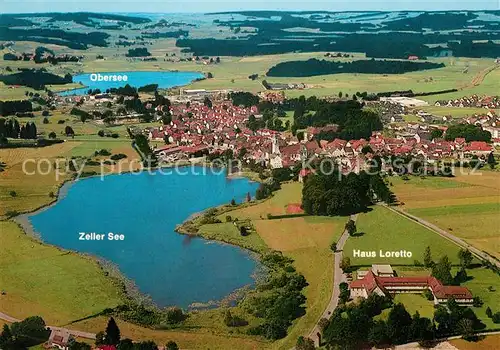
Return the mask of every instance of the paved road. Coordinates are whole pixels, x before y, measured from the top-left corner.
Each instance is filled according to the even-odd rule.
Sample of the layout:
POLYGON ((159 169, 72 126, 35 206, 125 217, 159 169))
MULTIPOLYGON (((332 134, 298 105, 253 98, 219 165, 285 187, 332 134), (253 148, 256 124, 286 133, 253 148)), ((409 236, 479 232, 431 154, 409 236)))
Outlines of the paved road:
MULTIPOLYGON (((96 335, 92 333, 85 332, 73 330, 65 328, 53 326, 47 326, 47 328, 49 328, 53 330, 61 330, 66 331, 73 335, 74 336, 82 338, 91 339, 96 339, 96 335)), ((14 318, 10 316, 0 312, 0 319, 11 323, 15 322, 19 322, 22 320, 14 318)))
POLYGON ((466 242, 459 238, 442 229, 431 223, 421 218, 415 216, 406 212, 401 209, 394 207, 388 206, 384 204, 379 204, 386 207, 390 210, 396 213, 414 221, 423 226, 435 232, 441 236, 470 251, 475 255, 482 260, 486 260, 490 262, 500 268, 500 261, 484 252, 472 246, 466 242))
MULTIPOLYGON (((317 322, 314 327, 311 331, 308 337, 313 340, 318 348, 320 339, 317 334, 322 332, 321 331, 318 324, 321 318, 325 318, 329 319, 331 315, 337 306, 339 301, 340 290, 339 286, 342 282, 346 282, 346 277, 340 267, 341 262, 343 257, 343 248, 349 236, 347 230, 345 230, 337 243, 337 250, 334 255, 334 281, 333 290, 330 301, 328 305, 324 311, 321 317, 317 322)), ((358 214, 354 214, 349 218, 356 222, 358 214)))

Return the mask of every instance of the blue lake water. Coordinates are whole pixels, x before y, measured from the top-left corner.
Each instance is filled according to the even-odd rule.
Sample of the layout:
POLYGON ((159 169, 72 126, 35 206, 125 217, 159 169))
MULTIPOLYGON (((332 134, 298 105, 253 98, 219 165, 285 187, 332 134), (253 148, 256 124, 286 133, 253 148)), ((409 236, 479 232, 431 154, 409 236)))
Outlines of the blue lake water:
MULTIPOLYGON (((202 303, 221 300, 237 289, 254 283, 254 274, 260 265, 248 251, 229 245, 178 234, 174 230, 175 226, 181 223, 192 214, 208 208, 230 202, 234 198, 237 202, 243 201, 248 193, 254 194, 259 184, 244 178, 227 179, 224 174, 215 174, 208 171, 206 175, 195 175, 193 171, 186 175, 173 174, 167 175, 142 173, 106 176, 103 180, 97 177, 77 181, 69 187, 67 194, 54 205, 29 217, 35 231, 40 234, 43 241, 61 247, 102 257, 116 264, 124 275, 135 282, 140 291, 150 296, 158 306, 176 305, 186 307, 193 303, 202 303), (125 235, 125 241, 80 241, 79 232, 118 233, 125 235)), ((199 173, 204 168, 195 168, 199 173)))
POLYGON ((87 73, 74 76, 73 79, 73 83, 80 83, 86 87, 59 92, 60 96, 77 95, 87 94, 88 89, 99 89, 103 92, 110 88, 116 88, 125 86, 127 84, 137 88, 149 84, 158 84, 159 88, 168 88, 186 85, 197 79, 202 79, 204 75, 197 72, 143 71, 134 71, 130 72, 105 72, 87 73), (92 74, 99 74, 102 76, 108 76, 112 75, 117 76, 127 76, 127 81, 94 81, 90 78, 92 74))

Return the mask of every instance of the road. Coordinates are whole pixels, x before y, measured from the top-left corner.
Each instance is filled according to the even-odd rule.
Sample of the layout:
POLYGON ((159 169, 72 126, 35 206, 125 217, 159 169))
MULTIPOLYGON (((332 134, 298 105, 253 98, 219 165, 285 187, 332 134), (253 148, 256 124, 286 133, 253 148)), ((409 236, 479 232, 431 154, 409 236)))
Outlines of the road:
MULTIPOLYGON (((337 243, 337 250, 334 255, 334 267, 333 272, 334 276, 333 289, 331 297, 329 303, 324 311, 322 315, 318 320, 308 336, 309 338, 313 340, 316 346, 319 347, 320 339, 318 335, 321 331, 319 325, 319 321, 323 318, 329 319, 331 315, 337 306, 339 300, 340 290, 339 286, 342 282, 346 282, 346 278, 345 275, 341 269, 340 266, 343 256, 343 248, 349 236, 348 230, 344 230, 344 231, 337 243)), ((355 215, 351 215, 350 219, 356 222, 358 216, 356 213, 355 215)))
MULTIPOLYGON (((95 340, 96 339, 96 335, 92 333, 85 332, 73 330, 61 327, 51 326, 47 326, 47 328, 49 328, 53 330, 59 330, 66 331, 73 335, 73 336, 83 338, 95 340)), ((14 318, 1 312, 0 313, 0 319, 11 323, 15 322, 19 322, 22 320, 14 318)))
POLYGON ((442 229, 431 223, 421 218, 415 216, 395 207, 388 206, 384 204, 379 204, 384 206, 390 210, 398 214, 416 222, 421 225, 435 232, 441 236, 468 250, 482 260, 488 261, 496 266, 500 269, 500 261, 484 252, 472 246, 466 242, 459 238, 442 229))

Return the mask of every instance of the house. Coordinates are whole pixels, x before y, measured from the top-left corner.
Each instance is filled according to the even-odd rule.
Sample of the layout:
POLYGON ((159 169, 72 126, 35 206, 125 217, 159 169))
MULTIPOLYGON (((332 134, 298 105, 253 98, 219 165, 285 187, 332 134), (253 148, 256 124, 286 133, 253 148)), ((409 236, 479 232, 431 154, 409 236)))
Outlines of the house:
POLYGON ((48 341, 44 344, 48 348, 55 348, 63 350, 65 350, 69 349, 69 344, 72 339, 73 339, 71 334, 67 331, 62 329, 52 329, 48 341))
POLYGON ((351 282, 349 286, 351 298, 367 298, 372 294, 376 294, 382 296, 407 293, 414 293, 419 294, 428 289, 433 295, 435 304, 444 303, 449 299, 453 299, 460 304, 469 304, 473 303, 473 297, 471 292, 467 288, 459 286, 444 286, 437 278, 430 276, 400 277, 390 276, 392 269, 389 265, 373 265, 371 269, 360 279, 351 282), (377 273, 382 275, 375 275, 377 273))

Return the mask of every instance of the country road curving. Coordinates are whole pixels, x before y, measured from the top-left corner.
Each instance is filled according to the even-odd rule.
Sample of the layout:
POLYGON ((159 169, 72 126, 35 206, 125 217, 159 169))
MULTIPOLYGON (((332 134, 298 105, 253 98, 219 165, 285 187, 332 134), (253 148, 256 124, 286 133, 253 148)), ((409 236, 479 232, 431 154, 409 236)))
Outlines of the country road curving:
MULTIPOLYGON (((347 232, 346 228, 337 243, 337 250, 334 255, 334 268, 333 272, 334 276, 333 289, 331 297, 329 303, 325 309, 321 317, 317 321, 314 327, 309 334, 308 337, 313 340, 316 346, 318 347, 320 342, 320 337, 317 335, 321 333, 319 325, 319 321, 323 318, 329 318, 335 309, 338 305, 340 292, 340 288, 339 286, 342 282, 346 282, 345 276, 343 272, 340 268, 340 264, 342 260, 343 256, 343 248, 349 236, 348 230, 347 232)), ((358 214, 350 215, 350 219, 356 222, 358 214)))

